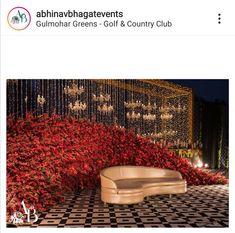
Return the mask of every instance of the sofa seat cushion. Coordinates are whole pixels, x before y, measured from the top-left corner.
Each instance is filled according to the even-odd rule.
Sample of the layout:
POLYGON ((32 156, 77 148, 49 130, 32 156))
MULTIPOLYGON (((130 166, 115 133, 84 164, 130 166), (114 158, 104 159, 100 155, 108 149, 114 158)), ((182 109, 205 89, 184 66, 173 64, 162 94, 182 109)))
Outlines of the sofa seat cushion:
POLYGON ((156 186, 162 186, 181 185, 185 185, 185 180, 180 179, 176 178, 134 178, 132 179, 126 179, 116 180, 114 181, 117 187, 117 189, 139 189, 151 187, 156 186))

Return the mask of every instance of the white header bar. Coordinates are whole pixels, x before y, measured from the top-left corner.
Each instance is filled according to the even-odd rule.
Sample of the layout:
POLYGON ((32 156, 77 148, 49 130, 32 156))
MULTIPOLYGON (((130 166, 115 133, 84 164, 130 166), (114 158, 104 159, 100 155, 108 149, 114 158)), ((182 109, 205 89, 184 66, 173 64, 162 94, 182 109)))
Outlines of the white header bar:
POLYGON ((157 35, 235 35, 235 17, 233 5, 234 1, 202 0, 191 1, 187 0, 167 0, 161 1, 157 0, 141 1, 126 1, 120 0, 115 2, 111 1, 78 1, 60 1, 48 1, 44 0, 31 2, 25 0, 21 1, 6 1, 2 7, 2 35, 25 35, 67 35, 157 35), (29 13, 31 17, 30 25, 24 30, 14 30, 11 25, 18 27, 22 23, 13 20, 19 13, 19 19, 24 20, 21 16, 23 15, 23 8, 14 13, 11 10, 16 7, 21 7, 26 9, 29 13), (7 16, 11 12, 10 17, 7 16))

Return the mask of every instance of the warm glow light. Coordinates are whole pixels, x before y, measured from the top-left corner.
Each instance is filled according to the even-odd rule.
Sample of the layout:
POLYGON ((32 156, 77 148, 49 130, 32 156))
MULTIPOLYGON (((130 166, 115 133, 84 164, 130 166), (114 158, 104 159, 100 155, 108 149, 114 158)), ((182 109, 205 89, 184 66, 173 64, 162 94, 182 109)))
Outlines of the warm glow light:
POLYGON ((107 103, 106 103, 102 105, 99 105, 97 109, 98 109, 99 112, 106 114, 110 114, 114 109, 112 105, 107 105, 107 103))
POLYGON ((208 168, 208 164, 207 163, 203 165, 205 166, 203 167, 208 168))
MULTIPOLYGON (((179 139, 180 142, 187 142, 192 139, 193 132, 192 127, 192 90, 169 82, 161 80, 129 79, 131 80, 119 79, 115 80, 111 79, 98 79, 94 80, 78 79, 63 79, 19 80, 7 80, 8 95, 7 100, 9 106, 8 111, 8 115, 12 114, 18 117, 24 117, 27 111, 31 111, 38 115, 45 113, 51 114, 55 111, 64 116, 69 115, 104 123, 111 124, 115 124, 115 117, 118 118, 118 123, 126 126, 124 127, 134 129, 134 132, 142 135, 146 135, 153 140, 157 140, 162 138, 168 142, 174 142, 179 139), (111 113, 108 118, 101 116, 101 113, 107 114, 111 113), (134 122, 126 124, 126 120, 134 122), (154 130, 155 125, 158 127, 154 130), (35 87, 33 89, 27 87, 35 87), (133 123, 138 120, 138 123, 133 123)), ((176 149, 179 147, 188 148, 188 145, 178 143, 172 146, 176 149)), ((189 149, 196 149, 192 141, 189 149)))
POLYGON ((140 113, 136 113, 134 110, 131 112, 127 112, 127 114, 126 115, 128 120, 137 120, 141 117, 140 113))
POLYGON ((154 121, 156 119, 156 115, 154 114, 148 113, 143 115, 143 119, 147 121, 154 121))
POLYGON ((203 164, 200 160, 197 164, 197 167, 202 168, 203 166, 203 164))
POLYGON ((83 86, 78 87, 77 85, 73 83, 71 87, 70 86, 64 87, 64 93, 72 96, 81 95, 85 90, 83 86))
POLYGON ((78 111, 76 112, 81 111, 82 111, 86 110, 87 106, 86 103, 80 102, 82 101, 77 100, 74 105, 71 103, 67 106, 73 111, 78 111))

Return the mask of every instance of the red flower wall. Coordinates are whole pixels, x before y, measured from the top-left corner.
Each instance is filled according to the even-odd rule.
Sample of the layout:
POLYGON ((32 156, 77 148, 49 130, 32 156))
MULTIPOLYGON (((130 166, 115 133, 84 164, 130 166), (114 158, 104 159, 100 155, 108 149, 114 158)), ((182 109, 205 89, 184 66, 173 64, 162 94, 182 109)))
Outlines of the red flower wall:
POLYGON ((8 117, 7 126, 7 210, 9 214, 18 209, 21 201, 24 200, 26 204, 33 205, 39 211, 44 211, 59 201, 62 201, 62 196, 65 192, 74 191, 84 188, 93 188, 99 186, 99 173, 103 168, 118 165, 136 165, 166 168, 179 171, 187 181, 188 185, 221 184, 225 184, 228 182, 226 178, 219 174, 213 174, 209 172, 194 168, 190 165, 186 159, 181 158, 147 139, 136 136, 133 132, 113 126, 109 126, 84 120, 80 121, 72 117, 62 118, 59 115, 35 117, 28 113, 27 118, 14 120, 12 117, 8 117))

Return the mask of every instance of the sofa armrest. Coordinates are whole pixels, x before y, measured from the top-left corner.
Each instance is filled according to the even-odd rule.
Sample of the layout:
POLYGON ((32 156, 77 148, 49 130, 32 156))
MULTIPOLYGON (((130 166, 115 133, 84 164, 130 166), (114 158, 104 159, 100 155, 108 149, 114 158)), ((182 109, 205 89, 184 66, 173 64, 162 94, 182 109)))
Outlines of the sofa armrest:
POLYGON ((101 187, 108 188, 117 188, 117 187, 114 181, 107 177, 102 174, 100 174, 101 182, 101 187))
POLYGON ((177 171, 175 171, 175 174, 176 178, 183 179, 181 173, 177 171))

